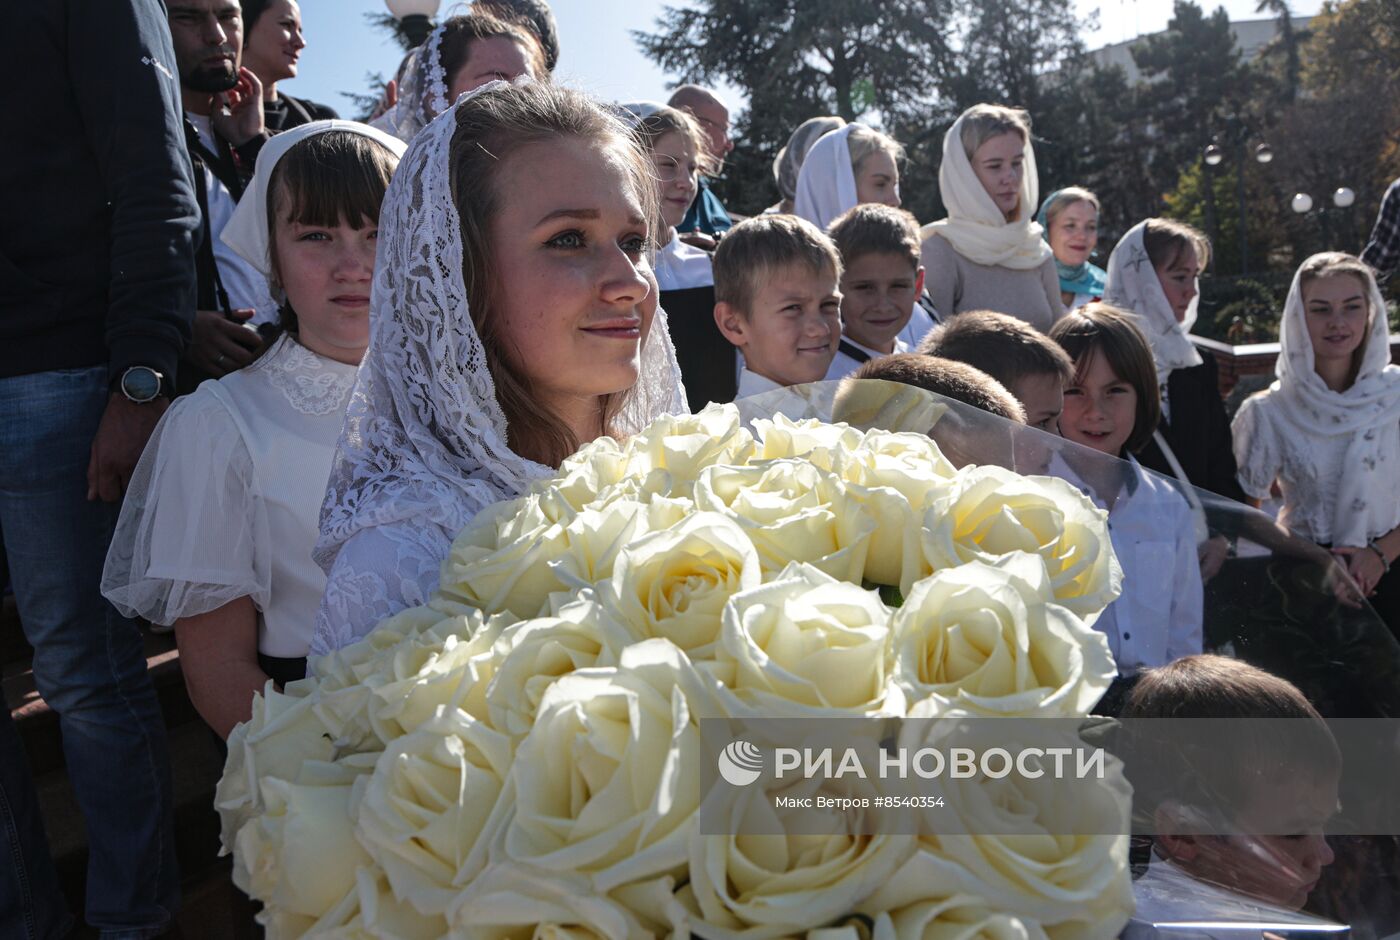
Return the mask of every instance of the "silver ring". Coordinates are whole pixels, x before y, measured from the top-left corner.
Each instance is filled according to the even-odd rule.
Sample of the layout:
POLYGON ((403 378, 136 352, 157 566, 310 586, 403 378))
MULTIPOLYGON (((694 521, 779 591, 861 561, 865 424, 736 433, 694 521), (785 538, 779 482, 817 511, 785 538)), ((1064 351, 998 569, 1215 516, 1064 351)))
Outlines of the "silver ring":
POLYGON ((225 354, 220 354, 215 361, 216 367, 222 367, 227 358, 225 354))

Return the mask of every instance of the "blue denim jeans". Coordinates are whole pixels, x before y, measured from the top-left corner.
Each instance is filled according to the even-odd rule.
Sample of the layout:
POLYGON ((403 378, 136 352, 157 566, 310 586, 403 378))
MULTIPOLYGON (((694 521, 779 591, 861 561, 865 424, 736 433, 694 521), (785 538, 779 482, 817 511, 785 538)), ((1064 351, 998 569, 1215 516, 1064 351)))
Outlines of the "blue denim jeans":
MULTIPOLYGON (((39 692, 59 716, 68 775, 85 820, 90 850, 85 916, 105 940, 143 940, 167 929, 178 902, 179 884, 175 855, 169 758, 163 721, 146 667, 138 624, 119 615, 99 594, 99 582, 118 507, 85 499, 90 447, 109 396, 105 366, 0 378, 0 525, 22 626, 34 650, 33 671, 39 692)), ((0 937, 36 940, 62 935, 67 917, 54 877, 23 754, 6 714, 0 742, 0 937)))

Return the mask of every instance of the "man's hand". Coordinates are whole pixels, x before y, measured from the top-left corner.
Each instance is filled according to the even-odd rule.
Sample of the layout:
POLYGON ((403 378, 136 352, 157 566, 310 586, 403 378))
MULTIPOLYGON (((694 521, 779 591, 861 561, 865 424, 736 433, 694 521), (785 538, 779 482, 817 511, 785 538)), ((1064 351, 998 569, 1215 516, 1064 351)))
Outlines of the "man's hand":
POLYGON ((201 310, 196 311, 192 331, 192 341, 185 353, 185 359, 206 374, 219 377, 242 368, 252 363, 263 346, 262 336, 243 325, 255 312, 250 309, 232 310, 233 319, 227 319, 220 312, 201 310))
POLYGON ((246 68, 240 68, 238 82, 231 90, 216 95, 211 117, 212 127, 222 138, 237 147, 241 147, 253 138, 264 132, 263 89, 260 81, 252 71, 246 68))
POLYGON ((161 398, 142 404, 133 403, 117 391, 110 395, 91 448, 88 476, 87 499, 115 503, 120 501, 140 456, 156 425, 168 407, 169 399, 161 398))

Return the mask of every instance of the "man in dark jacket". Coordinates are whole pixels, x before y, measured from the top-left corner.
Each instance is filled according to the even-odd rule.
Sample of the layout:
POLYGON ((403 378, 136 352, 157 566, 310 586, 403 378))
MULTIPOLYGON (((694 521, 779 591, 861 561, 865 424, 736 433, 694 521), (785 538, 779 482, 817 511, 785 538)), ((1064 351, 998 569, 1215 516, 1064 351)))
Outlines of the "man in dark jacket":
MULTIPOLYGON (((90 848, 85 914, 103 938, 146 938, 167 929, 179 898, 165 732, 135 622, 120 617, 99 594, 99 581, 123 489, 167 402, 180 354, 189 339, 193 292, 193 241, 198 222, 182 127, 173 51, 160 0, 10 4, 0 36, 1 102, 6 113, 23 116, 24 133, 0 150, 0 525, 37 688, 59 717, 68 773, 84 817, 90 848)), ((58 891, 20 741, 6 709, 0 728, 0 937, 63 937, 71 922, 58 891)))

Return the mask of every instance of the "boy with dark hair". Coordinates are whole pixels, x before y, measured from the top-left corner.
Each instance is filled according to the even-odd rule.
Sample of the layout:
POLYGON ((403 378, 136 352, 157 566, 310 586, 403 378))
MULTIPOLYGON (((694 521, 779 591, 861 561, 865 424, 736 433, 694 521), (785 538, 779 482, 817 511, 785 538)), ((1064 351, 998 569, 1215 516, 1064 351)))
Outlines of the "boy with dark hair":
POLYGON ((744 366, 740 373, 737 396, 742 398, 782 387, 821 381, 826 375, 839 340, 841 261, 831 240, 812 224, 794 216, 770 215, 748 219, 730 230, 714 255, 715 323, 727 340, 744 354, 744 366))
POLYGON ((980 310, 958 314, 929 334, 920 345, 919 352, 965 363, 981 370, 1001 383, 1025 408, 1027 425, 1056 434, 1058 419, 1063 407, 1063 388, 1074 376, 1073 362, 1058 344, 1020 319, 992 311, 980 310))
POLYGON ((909 212, 881 204, 869 203, 856 206, 832 222, 829 233, 841 256, 844 271, 841 280, 842 339, 826 378, 833 380, 843 378, 867 362, 882 356, 910 351, 898 337, 910 320, 923 288, 924 272, 920 262, 920 236, 918 223, 909 212))

